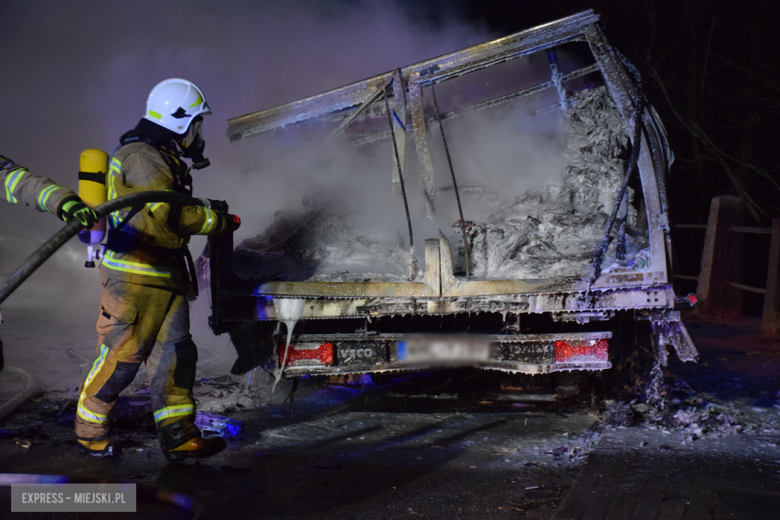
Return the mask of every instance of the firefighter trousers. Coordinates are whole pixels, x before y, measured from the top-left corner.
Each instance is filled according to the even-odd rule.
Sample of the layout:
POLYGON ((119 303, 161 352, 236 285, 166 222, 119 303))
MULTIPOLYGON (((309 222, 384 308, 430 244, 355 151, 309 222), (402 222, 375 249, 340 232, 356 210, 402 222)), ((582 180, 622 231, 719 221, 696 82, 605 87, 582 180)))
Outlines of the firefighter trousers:
POLYGON ((146 365, 155 422, 162 449, 171 449, 201 434, 194 424, 195 408, 192 393, 196 372, 197 350, 189 332, 189 305, 185 294, 180 291, 107 279, 102 293, 100 314, 97 321, 98 342, 96 358, 80 389, 75 426, 77 438, 85 440, 99 440, 108 436, 110 413, 120 394, 133 380, 142 362, 146 365))

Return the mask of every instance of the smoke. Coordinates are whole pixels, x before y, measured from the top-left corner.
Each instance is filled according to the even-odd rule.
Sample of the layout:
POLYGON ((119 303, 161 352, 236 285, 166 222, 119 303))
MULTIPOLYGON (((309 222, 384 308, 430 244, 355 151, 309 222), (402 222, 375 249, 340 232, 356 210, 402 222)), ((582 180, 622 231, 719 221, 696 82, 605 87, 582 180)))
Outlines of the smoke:
MULTIPOLYGON (((193 1, 110 3, 96 1, 49 3, 45 9, 25 2, 4 2, 4 19, 13 21, 15 38, 6 38, 0 50, 4 73, 3 117, 0 126, 1 152, 36 171, 66 185, 75 186, 79 152, 92 146, 112 151, 120 135, 133 126, 142 115, 147 94, 158 81, 170 77, 185 77, 202 87, 214 111, 205 126, 208 153, 214 166, 196 174, 196 193, 229 200, 232 193, 247 191, 235 177, 234 150, 224 137, 225 119, 303 97, 408 63, 473 44, 489 37, 482 30, 454 21, 436 29, 417 24, 390 2, 312 2, 236 2, 217 4, 193 1)), ((47 221, 3 207, 3 234, 27 228, 30 222, 47 221)))
MULTIPOLYGON (((314 122, 250 137, 235 145, 233 159, 237 165, 236 175, 243 175, 246 185, 252 185, 254 179, 264 179, 258 189, 234 194, 230 202, 240 209, 246 225, 237 238, 263 229, 276 210, 299 212, 303 198, 338 215, 347 215, 362 233, 394 242, 398 233, 409 239, 402 195, 391 190, 391 170, 394 165, 393 144, 389 137, 364 144, 354 144, 362 136, 387 132, 389 125, 380 99, 380 112, 366 121, 359 122, 321 149, 322 142, 337 125, 337 120, 327 125, 314 122)), ((530 117, 531 109, 556 103, 544 96, 531 100, 521 100, 492 109, 469 113, 442 121, 467 220, 484 221, 499 205, 507 203, 527 190, 560 181, 562 168, 566 163, 562 112, 558 110, 530 117)), ((428 216, 411 125, 406 137, 405 187, 416 243, 419 247, 424 239, 438 236, 438 228, 447 231, 459 217, 441 131, 434 122, 429 128, 429 141, 437 183, 437 210, 435 216, 428 216)), ((449 101, 447 89, 438 87, 437 99, 449 101)))
MULTIPOLYGON (((287 144, 274 132, 232 146, 225 137, 226 119, 295 100, 496 37, 479 25, 447 18, 434 26, 415 18, 392 2, 375 0, 326 2, 304 0, 293 2, 251 1, 211 2, 190 0, 121 2, 79 1, 36 3, 8 0, 2 3, 6 35, 0 48, 3 77, 2 118, 0 122, 0 153, 66 186, 77 187, 78 154, 87 147, 113 151, 121 134, 134 126, 143 113, 146 97, 156 83, 169 77, 184 77, 203 89, 214 112, 205 120, 206 155, 214 166, 194 173, 196 196, 227 200, 245 222, 238 239, 260 229, 276 210, 298 205, 304 195, 319 196, 321 205, 343 202, 344 210, 360 212, 368 229, 406 230, 401 200, 389 191, 391 159, 389 139, 357 151, 342 140, 319 152, 314 140, 298 154, 289 151, 308 136, 290 131, 287 144)), ((522 128, 524 119, 505 117, 498 123, 477 114, 444 122, 460 183, 503 182, 511 193, 557 174, 558 165, 542 161, 534 166, 521 152, 540 157, 557 149, 556 116, 544 118, 551 131, 539 138, 538 128, 522 128), (503 132, 506 140, 469 145, 489 138, 481 131, 489 128, 503 132), (495 159, 508 142, 516 148, 506 159, 495 159)), ((47 308, 47 319, 83 323, 90 336, 98 308, 100 285, 98 271, 81 268, 83 249, 75 240, 46 265, 5 304, 7 308, 47 308)), ((9 204, 0 204, 0 274, 6 275, 61 225, 53 217, 9 204)), ((416 153, 407 155, 410 203, 418 241, 434 235, 436 227, 448 228, 457 217, 451 194, 441 193, 439 219, 433 222, 424 218, 422 188, 416 168, 416 153)), ((209 302, 203 296, 194 307, 193 328, 200 346, 227 344, 204 331, 209 302)), ((439 185, 450 182, 437 129, 431 138, 439 185)), ((451 109, 451 97, 445 82, 438 93, 443 112, 451 109)), ((550 73, 525 61, 519 65, 538 75, 550 73)), ((506 76, 487 77, 487 83, 501 86, 506 76)), ((466 219, 485 217, 466 205, 466 219)), ((196 237, 191 248, 197 255, 205 241, 196 237)), ((233 357, 228 349, 214 355, 233 357)), ((528 106, 519 105, 512 110, 530 111, 528 106)), ((415 149, 410 134, 406 150, 415 149)))
MULTIPOLYGON (((247 224, 237 239, 262 230, 270 223, 273 213, 279 209, 293 215, 301 212, 301 201, 305 199, 333 214, 346 216, 359 234, 379 242, 407 244, 409 239, 403 197, 392 190, 391 173, 394 165, 393 142, 388 133, 389 125, 384 103, 382 98, 360 118, 345 129, 342 135, 323 144, 341 120, 327 117, 250 136, 234 145, 233 160, 251 185, 251 179, 264 179, 262 188, 233 195, 247 224)), ((455 176, 459 182, 465 220, 481 222, 528 190, 561 182, 561 170, 567 163, 564 153, 567 120, 560 109, 544 110, 560 102, 557 91, 549 89, 540 94, 481 110, 446 116, 442 122, 455 176)), ((528 56, 436 85, 436 105, 431 87, 424 88, 425 111, 429 127, 428 138, 436 179, 438 208, 434 216, 427 215, 423 186, 409 115, 407 122, 406 148, 405 186, 418 258, 422 255, 423 239, 437 237, 439 228, 446 233, 459 218, 442 132, 433 118, 437 104, 441 116, 549 80, 550 68, 545 55, 543 60, 528 56)), ((375 267, 365 262, 346 262, 340 251, 318 264, 317 274, 374 272, 375 267)), ((400 257, 392 275, 408 276, 408 267, 400 257)), ((577 67, 577 60, 566 55, 566 64, 572 69, 577 67)), ((386 260, 387 248, 379 248, 373 253, 386 260)), ((258 265, 258 273, 268 272, 266 267, 258 265)), ((262 247, 265 239, 252 240, 262 247)))
MULTIPOLYGON (((226 119, 307 96, 407 64, 477 43, 492 37, 482 29, 453 19, 434 28, 417 22, 391 2, 237 1, 219 3, 200 1, 170 1, 102 2, 95 0, 38 3, 3 1, 4 36, 0 52, 3 74, 2 118, 0 122, 0 153, 66 186, 77 187, 78 154, 87 147, 113 151, 119 136, 136 124, 144 109, 146 97, 156 83, 168 77, 186 77, 203 89, 214 112, 205 123, 206 152, 214 167, 195 173, 195 196, 228 200, 247 223, 274 209, 274 193, 283 193, 285 172, 263 170, 262 175, 254 175, 236 161, 236 148, 225 139, 226 119)), ((83 269, 83 249, 75 239, 43 267, 4 304, 6 314, 25 317, 12 325, 32 328, 66 322, 82 324, 85 335, 84 353, 94 349, 94 327, 101 288, 97 270, 83 269)), ((6 275, 62 225, 54 217, 4 202, 0 207, 0 274, 6 275)), ((226 344, 203 331, 208 313, 208 300, 202 296, 193 308, 193 331, 202 347, 212 343, 226 344)), ((205 242, 196 238, 191 249, 197 253, 205 242)), ((7 345, 7 357, 13 362, 14 348, 7 345)), ((233 354, 227 348, 218 354, 232 359, 233 354)))

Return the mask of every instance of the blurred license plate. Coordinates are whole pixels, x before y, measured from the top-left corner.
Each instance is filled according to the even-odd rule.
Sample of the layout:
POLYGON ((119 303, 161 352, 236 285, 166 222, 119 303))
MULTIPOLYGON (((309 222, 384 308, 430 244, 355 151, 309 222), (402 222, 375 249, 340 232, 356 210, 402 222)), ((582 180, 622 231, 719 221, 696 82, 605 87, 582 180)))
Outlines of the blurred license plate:
POLYGON ((488 361, 491 357, 490 343, 486 341, 439 338, 435 339, 413 339, 396 342, 396 356, 398 361, 403 362, 461 361, 488 361))

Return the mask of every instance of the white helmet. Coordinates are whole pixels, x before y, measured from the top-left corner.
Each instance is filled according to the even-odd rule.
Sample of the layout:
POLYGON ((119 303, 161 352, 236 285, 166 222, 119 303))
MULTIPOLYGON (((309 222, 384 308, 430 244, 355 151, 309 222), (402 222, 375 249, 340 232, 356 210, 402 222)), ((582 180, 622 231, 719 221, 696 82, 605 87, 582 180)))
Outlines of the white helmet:
POLYGON ((144 118, 178 134, 184 134, 195 117, 199 115, 206 115, 212 113, 201 90, 191 82, 183 79, 172 78, 163 81, 156 85, 148 96, 144 118))

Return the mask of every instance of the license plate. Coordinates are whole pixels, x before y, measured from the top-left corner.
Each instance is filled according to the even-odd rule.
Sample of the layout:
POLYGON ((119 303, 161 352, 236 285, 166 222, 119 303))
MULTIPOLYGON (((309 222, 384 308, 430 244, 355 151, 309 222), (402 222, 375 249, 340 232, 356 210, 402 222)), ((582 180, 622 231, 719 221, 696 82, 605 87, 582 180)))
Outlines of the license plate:
POLYGON ((399 362, 407 362, 412 363, 441 361, 460 362, 470 362, 487 361, 491 359, 491 344, 485 340, 467 340, 456 338, 438 338, 434 339, 410 339, 396 342, 396 357, 399 362))

